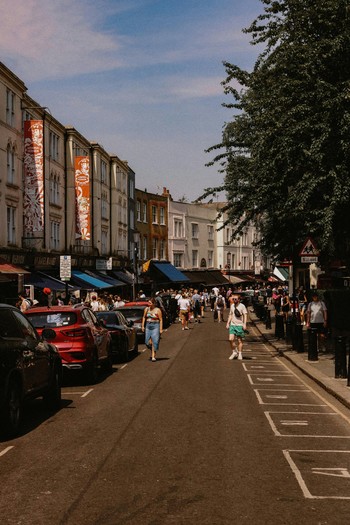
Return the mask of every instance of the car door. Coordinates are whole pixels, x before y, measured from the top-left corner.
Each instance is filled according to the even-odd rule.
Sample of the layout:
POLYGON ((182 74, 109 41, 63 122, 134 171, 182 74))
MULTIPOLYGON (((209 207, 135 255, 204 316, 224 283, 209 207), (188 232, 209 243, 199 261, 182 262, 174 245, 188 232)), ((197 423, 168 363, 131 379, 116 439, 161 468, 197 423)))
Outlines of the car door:
POLYGON ((26 377, 26 381, 28 381, 28 390, 34 390, 42 388, 49 383, 50 378, 51 364, 49 348, 46 342, 42 341, 34 328, 26 317, 16 310, 12 310, 12 315, 15 317, 21 337, 21 343, 23 362, 25 366, 26 377))
POLYGON ((88 323, 91 329, 91 331, 98 354, 98 359, 103 358, 108 356, 109 335, 108 331, 102 326, 95 315, 90 309, 86 308, 81 312, 83 317, 88 323))
POLYGON ((116 312, 118 319, 118 323, 121 327, 124 332, 126 337, 128 341, 128 349, 131 350, 133 349, 135 345, 134 337, 135 330, 129 326, 127 321, 121 312, 116 312))

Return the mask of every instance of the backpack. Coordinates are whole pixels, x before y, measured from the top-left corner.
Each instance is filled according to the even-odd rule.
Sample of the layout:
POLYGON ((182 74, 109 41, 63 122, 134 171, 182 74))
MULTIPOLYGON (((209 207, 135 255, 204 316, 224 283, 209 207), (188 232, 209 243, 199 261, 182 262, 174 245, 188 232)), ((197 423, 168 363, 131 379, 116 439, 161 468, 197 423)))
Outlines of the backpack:
POLYGON ((224 305, 224 301, 222 297, 223 296, 220 296, 217 301, 217 306, 219 307, 223 307, 224 305))

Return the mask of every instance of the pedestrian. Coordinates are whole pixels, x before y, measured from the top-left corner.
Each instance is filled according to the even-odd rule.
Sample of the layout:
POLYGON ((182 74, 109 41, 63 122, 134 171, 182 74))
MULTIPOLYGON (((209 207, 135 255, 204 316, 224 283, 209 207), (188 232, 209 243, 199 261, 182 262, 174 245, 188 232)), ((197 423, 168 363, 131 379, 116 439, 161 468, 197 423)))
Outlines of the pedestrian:
POLYGON ((307 308, 307 322, 306 326, 310 329, 316 329, 318 336, 318 344, 320 343, 320 339, 325 336, 327 325, 328 315, 326 306, 324 302, 320 300, 317 292, 312 292, 312 300, 309 304, 307 308))
POLYGON ((92 295, 91 300, 90 306, 92 311, 95 312, 101 311, 100 310, 100 303, 96 295, 92 295))
POLYGON ((243 352, 243 340, 245 336, 245 333, 247 321, 247 310, 244 304, 240 303, 240 296, 236 294, 233 294, 232 301, 226 327, 229 331, 229 340, 231 348, 232 353, 229 359, 236 359, 243 360, 242 350, 243 352))
POLYGON ((194 319, 194 321, 200 323, 201 311, 201 303, 202 299, 196 288, 192 296, 192 307, 194 319))
POLYGON ((282 310, 284 317, 285 321, 287 322, 290 310, 290 300, 288 291, 284 291, 283 293, 282 300, 282 310))
POLYGON ((162 334, 163 328, 163 318, 161 309, 157 307, 155 298, 151 298, 149 302, 149 306, 145 308, 143 317, 142 322, 142 331, 145 332, 145 341, 147 346, 151 345, 151 361, 156 361, 156 355, 159 348, 160 335, 162 334))
POLYGON ((179 310, 181 323, 182 325, 182 330, 187 330, 189 329, 188 325, 191 307, 191 306, 190 302, 186 293, 184 293, 178 301, 179 310))
POLYGON ((18 304, 19 305, 17 305, 21 312, 23 313, 30 308, 32 304, 30 300, 26 297, 25 291, 23 291, 18 294, 19 299, 18 304))
POLYGON ((305 316, 307 305, 307 300, 305 292, 302 287, 300 287, 297 293, 297 297, 299 308, 300 320, 302 325, 306 325, 305 316))
MULTIPOLYGON (((224 321, 223 314, 224 311, 226 306, 225 303, 225 298, 220 293, 216 299, 214 307, 214 312, 218 312, 217 313, 218 322, 224 321)), ((216 316, 215 314, 214 318, 214 320, 216 316)))

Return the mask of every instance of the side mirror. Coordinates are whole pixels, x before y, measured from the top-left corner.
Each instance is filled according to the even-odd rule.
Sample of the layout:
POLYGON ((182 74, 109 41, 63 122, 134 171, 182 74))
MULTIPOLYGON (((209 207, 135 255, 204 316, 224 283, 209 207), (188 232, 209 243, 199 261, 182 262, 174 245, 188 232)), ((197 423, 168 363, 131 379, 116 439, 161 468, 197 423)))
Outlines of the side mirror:
POLYGON ((56 338, 56 334, 55 330, 48 328, 44 329, 43 328, 42 335, 41 333, 43 339, 46 340, 52 340, 56 338))

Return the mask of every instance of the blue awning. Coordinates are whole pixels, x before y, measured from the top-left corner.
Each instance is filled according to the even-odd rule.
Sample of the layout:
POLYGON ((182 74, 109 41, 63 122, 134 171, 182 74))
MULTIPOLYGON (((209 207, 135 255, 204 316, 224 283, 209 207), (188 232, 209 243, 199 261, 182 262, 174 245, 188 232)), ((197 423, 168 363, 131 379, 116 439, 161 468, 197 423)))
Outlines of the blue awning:
POLYGON ((93 277, 101 280, 108 284, 109 284, 114 287, 126 286, 126 283, 123 282, 112 277, 97 271, 95 272, 88 271, 87 274, 93 277))
MULTIPOLYGON (((55 291, 64 291, 66 288, 66 283, 45 274, 41 272, 34 272, 25 279, 25 283, 32 285, 37 288, 42 289, 47 287, 55 291)), ((68 284, 68 288, 73 291, 74 287, 68 284)))
POLYGON ((170 263, 159 263, 153 262, 153 266, 158 270, 169 280, 173 282, 188 282, 191 280, 186 276, 174 266, 170 263))
POLYGON ((110 288, 113 286, 99 279, 91 276, 81 271, 77 270, 72 270, 72 277, 77 283, 80 287, 86 290, 90 290, 110 288))

